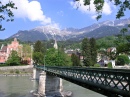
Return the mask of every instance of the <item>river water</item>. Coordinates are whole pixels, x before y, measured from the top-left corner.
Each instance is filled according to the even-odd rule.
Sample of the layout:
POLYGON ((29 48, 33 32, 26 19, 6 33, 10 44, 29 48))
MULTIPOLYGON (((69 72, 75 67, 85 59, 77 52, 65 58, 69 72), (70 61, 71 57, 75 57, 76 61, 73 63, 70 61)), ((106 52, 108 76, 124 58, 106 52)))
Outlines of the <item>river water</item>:
MULTIPOLYGON (((10 76, 6 77, 4 76, 0 76, 0 97, 34 97, 31 93, 32 91, 37 89, 37 81, 33 81, 29 78, 31 77, 24 77, 26 76, 22 77, 10 76)), ((63 81, 63 86, 64 90, 68 90, 73 92, 73 97, 106 97, 104 96, 94 92, 81 87, 72 83, 68 82, 64 80, 63 81)))

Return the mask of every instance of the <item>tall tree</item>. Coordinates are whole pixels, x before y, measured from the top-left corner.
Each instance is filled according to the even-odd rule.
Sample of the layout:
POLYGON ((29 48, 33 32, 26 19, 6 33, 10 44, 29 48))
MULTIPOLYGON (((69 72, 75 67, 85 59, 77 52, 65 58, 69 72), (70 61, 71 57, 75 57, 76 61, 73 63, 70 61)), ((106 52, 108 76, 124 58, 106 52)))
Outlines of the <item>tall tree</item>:
POLYGON ((44 54, 45 56, 44 50, 45 52, 44 46, 41 42, 41 41, 38 40, 35 44, 34 46, 33 59, 35 63, 35 64, 39 64, 40 65, 44 63, 44 60, 43 62, 44 58, 44 54))
POLYGON ((129 31, 128 30, 127 28, 122 28, 120 32, 121 32, 123 40, 123 44, 125 41, 125 33, 129 31))
POLYGON ((83 62, 85 66, 91 66, 92 65, 91 61, 91 57, 90 44, 88 39, 86 38, 85 37, 82 41, 82 52, 83 58, 83 62))
POLYGON ((3 4, 1 0, 0 2, 0 31, 2 31, 6 29, 2 27, 2 23, 1 22, 4 20, 8 22, 9 21, 13 21, 14 19, 13 20, 14 15, 12 11, 12 9, 16 9, 18 8, 14 6, 16 5, 11 1, 10 0, 7 4, 3 4), (7 18, 7 16, 8 16, 8 17, 7 18))
MULTIPOLYGON (((114 42, 115 42, 115 44, 117 51, 116 55, 119 55, 121 53, 129 54, 130 50, 129 45, 130 47, 130 36, 128 35, 124 35, 124 34, 126 31, 127 30, 123 31, 122 29, 122 33, 121 31, 122 35, 118 35, 118 36, 114 42)), ((125 29, 125 28, 124 27, 124 29, 125 29)))
POLYGON ((31 48, 31 46, 27 44, 23 44, 22 51, 22 56, 21 54, 23 63, 28 64, 29 63, 29 59, 30 61, 32 56, 30 55, 32 55, 31 48))
POLYGON ((42 42, 38 40, 35 44, 34 47, 34 52, 42 52, 43 53, 44 52, 44 48, 45 48, 42 42))
POLYGON ((94 65, 97 61, 97 53, 96 40, 94 38, 90 38, 90 46, 91 58, 92 63, 93 67, 94 65))
POLYGON ((80 66, 80 61, 79 57, 75 54, 73 53, 71 56, 72 66, 80 66))
POLYGON ((40 65, 44 64, 44 55, 40 52, 35 52, 34 51, 33 56, 34 65, 40 65))

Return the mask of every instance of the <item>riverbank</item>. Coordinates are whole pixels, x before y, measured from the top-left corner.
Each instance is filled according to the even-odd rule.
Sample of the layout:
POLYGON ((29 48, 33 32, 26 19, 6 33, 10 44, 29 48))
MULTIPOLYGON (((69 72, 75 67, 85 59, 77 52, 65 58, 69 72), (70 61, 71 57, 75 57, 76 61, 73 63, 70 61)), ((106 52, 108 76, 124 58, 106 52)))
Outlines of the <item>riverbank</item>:
POLYGON ((26 66, 8 66, 0 67, 0 76, 32 76, 33 72, 33 65, 28 65, 26 66))

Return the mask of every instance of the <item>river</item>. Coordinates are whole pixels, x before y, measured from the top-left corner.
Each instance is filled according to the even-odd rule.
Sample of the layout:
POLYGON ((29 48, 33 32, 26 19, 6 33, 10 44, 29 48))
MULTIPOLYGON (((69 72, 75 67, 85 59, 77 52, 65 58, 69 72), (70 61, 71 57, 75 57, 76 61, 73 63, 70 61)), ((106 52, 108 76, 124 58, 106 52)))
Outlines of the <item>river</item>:
MULTIPOLYGON (((31 94, 31 90, 32 91, 37 89, 37 81, 33 81, 29 78, 31 77, 25 77, 27 76, 22 77, 10 76, 6 77, 4 76, 0 76, 0 97, 35 97, 31 94)), ((104 96, 94 92, 81 87, 72 83, 68 82, 64 80, 63 81, 63 86, 64 90, 69 90, 73 92, 73 97, 106 97, 104 96)))

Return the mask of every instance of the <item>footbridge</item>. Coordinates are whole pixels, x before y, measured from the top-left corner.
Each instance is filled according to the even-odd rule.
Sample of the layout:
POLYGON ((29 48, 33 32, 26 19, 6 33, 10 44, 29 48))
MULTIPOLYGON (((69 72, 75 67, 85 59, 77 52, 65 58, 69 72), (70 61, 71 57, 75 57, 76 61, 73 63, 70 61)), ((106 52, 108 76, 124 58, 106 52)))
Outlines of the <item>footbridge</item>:
POLYGON ((48 66, 44 67, 45 66, 38 66, 38 65, 34 67, 38 70, 40 70, 46 72, 46 74, 53 76, 55 76, 64 79, 68 81, 76 84, 85 88, 99 93, 109 97, 130 97, 130 70, 120 69, 116 69, 98 68, 90 68, 72 67, 52 67, 48 66))

